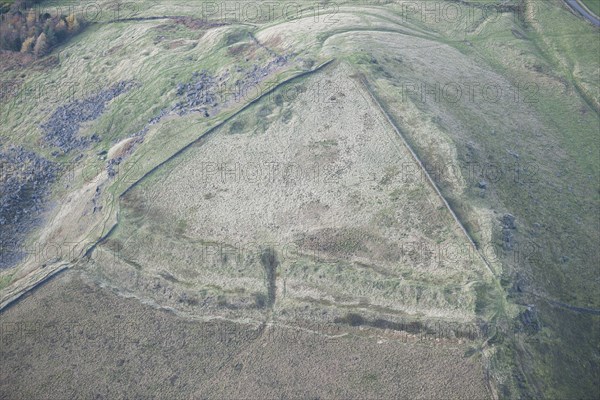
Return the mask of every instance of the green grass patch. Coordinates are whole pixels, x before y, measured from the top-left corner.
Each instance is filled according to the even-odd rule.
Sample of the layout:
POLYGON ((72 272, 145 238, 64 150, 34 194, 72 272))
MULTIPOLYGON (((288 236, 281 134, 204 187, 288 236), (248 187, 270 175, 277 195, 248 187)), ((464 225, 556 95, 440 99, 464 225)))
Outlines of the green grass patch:
POLYGON ((2 276, 0 276, 0 290, 4 289, 5 288, 11 284, 14 274, 6 274, 2 276))
POLYGON ((596 16, 600 16, 600 0, 581 0, 589 10, 593 12, 596 16))

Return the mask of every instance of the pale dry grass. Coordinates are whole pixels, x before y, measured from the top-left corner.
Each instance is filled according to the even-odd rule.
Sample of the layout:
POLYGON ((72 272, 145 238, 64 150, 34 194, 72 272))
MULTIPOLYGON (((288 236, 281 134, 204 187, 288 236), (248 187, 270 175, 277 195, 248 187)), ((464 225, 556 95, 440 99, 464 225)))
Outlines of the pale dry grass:
MULTIPOLYGON (((154 174, 126 196, 120 225, 114 236, 121 259, 134 261, 138 272, 120 262, 113 265, 98 263, 93 267, 114 285, 177 308, 177 302, 146 285, 127 284, 131 279, 114 275, 122 267, 145 280, 158 279, 167 271, 177 281, 168 284, 194 294, 199 300, 221 294, 229 303, 238 304, 245 310, 252 310, 253 296, 264 291, 264 273, 257 258, 261 248, 273 247, 281 261, 277 287, 281 297, 285 280, 285 298, 302 302, 304 298, 322 299, 351 308, 365 297, 371 305, 399 312, 468 321, 474 317, 475 294, 470 285, 479 279, 484 267, 473 253, 459 255, 451 259, 437 253, 451 246, 464 250, 469 249, 468 243, 435 193, 427 184, 408 152, 363 91, 351 77, 353 71, 342 63, 296 85, 297 96, 280 102, 267 99, 247 110, 200 145, 194 147, 154 174), (407 249, 418 244, 431 250, 434 254, 414 255, 407 249)), ((229 310, 217 309, 210 312, 232 314, 229 310)), ((193 313, 194 307, 182 307, 193 313)))

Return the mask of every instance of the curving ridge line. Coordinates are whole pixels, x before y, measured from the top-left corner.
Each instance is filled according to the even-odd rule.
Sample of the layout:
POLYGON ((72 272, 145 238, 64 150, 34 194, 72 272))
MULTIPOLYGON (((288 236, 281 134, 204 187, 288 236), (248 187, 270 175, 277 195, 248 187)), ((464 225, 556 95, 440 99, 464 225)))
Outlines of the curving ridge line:
MULTIPOLYGON (((207 131, 199 137, 186 145, 165 160, 154 167, 133 183, 119 195, 119 200, 151 174, 193 146, 204 141, 218 129, 256 102, 260 101, 263 97, 272 93, 280 87, 288 83, 319 71, 333 63, 337 59, 331 59, 308 71, 302 72, 287 79, 276 85, 255 99, 249 102, 237 111, 207 131)), ((494 272, 487 260, 478 250, 474 242, 442 194, 437 186, 424 167, 420 159, 410 146, 391 118, 374 95, 365 77, 361 76, 358 81, 365 87, 367 92, 395 131, 418 164, 423 170, 429 182, 452 215, 471 244, 494 277, 494 272)), ((71 263, 64 263, 45 274, 19 292, 0 300, 0 312, 16 302, 26 294, 47 282, 57 275, 73 266, 71 263)), ((600 315, 600 309, 575 306, 555 300, 549 299, 544 296, 534 294, 535 296, 543 299, 553 305, 578 313, 600 315)), ((108 238, 118 225, 119 216, 117 210, 117 222, 98 240, 84 253, 83 257, 89 257, 96 247, 108 238)))
MULTIPOLYGON (((154 172, 193 146, 203 142, 221 127, 252 105, 256 103, 282 86, 293 81, 315 73, 325 68, 337 60, 335 58, 324 62, 311 70, 305 71, 288 78, 270 88, 255 99, 251 100, 238 110, 206 131, 196 139, 186 145, 147 172, 123 191, 119 196, 117 201, 121 200, 126 194, 154 172)), ((16 302, 28 293, 47 282, 57 275, 73 266, 73 263, 62 263, 52 269, 49 265, 45 273, 39 273, 39 269, 20 279, 32 279, 23 289, 15 293, 11 292, 3 299, 0 299, 0 312, 16 302)), ((117 222, 110 228, 106 234, 101 237, 86 250, 81 258, 89 258, 98 245, 105 241, 117 227, 119 223, 119 212, 117 209, 117 222)))

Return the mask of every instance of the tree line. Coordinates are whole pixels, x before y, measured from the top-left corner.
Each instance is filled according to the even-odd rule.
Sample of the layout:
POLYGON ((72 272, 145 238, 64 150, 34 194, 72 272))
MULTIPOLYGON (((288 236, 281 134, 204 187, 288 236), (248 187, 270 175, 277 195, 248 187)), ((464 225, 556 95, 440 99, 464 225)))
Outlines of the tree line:
POLYGON ((67 16, 61 15, 52 16, 48 13, 40 13, 32 8, 27 8, 33 3, 20 0, 14 2, 7 12, 2 13, 0 20, 0 50, 5 50, 33 54, 37 57, 45 55, 50 49, 76 34, 82 29, 85 22, 73 14, 67 16))

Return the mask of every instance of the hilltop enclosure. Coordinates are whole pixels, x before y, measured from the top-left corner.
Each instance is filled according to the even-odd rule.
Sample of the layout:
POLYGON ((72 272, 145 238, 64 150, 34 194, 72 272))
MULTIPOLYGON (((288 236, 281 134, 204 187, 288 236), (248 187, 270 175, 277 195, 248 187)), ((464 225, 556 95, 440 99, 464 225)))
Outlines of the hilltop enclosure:
POLYGON ((600 315, 599 257, 600 153, 599 30, 560 0, 393 1, 389 0, 295 2, 159 1, 78 3, 56 0, 6 4, 0 24, 0 251, 0 311, 2 376, 1 398, 128 397, 285 398, 589 398, 598 393, 600 315), (30 366, 35 378, 27 384, 24 365, 30 366))

